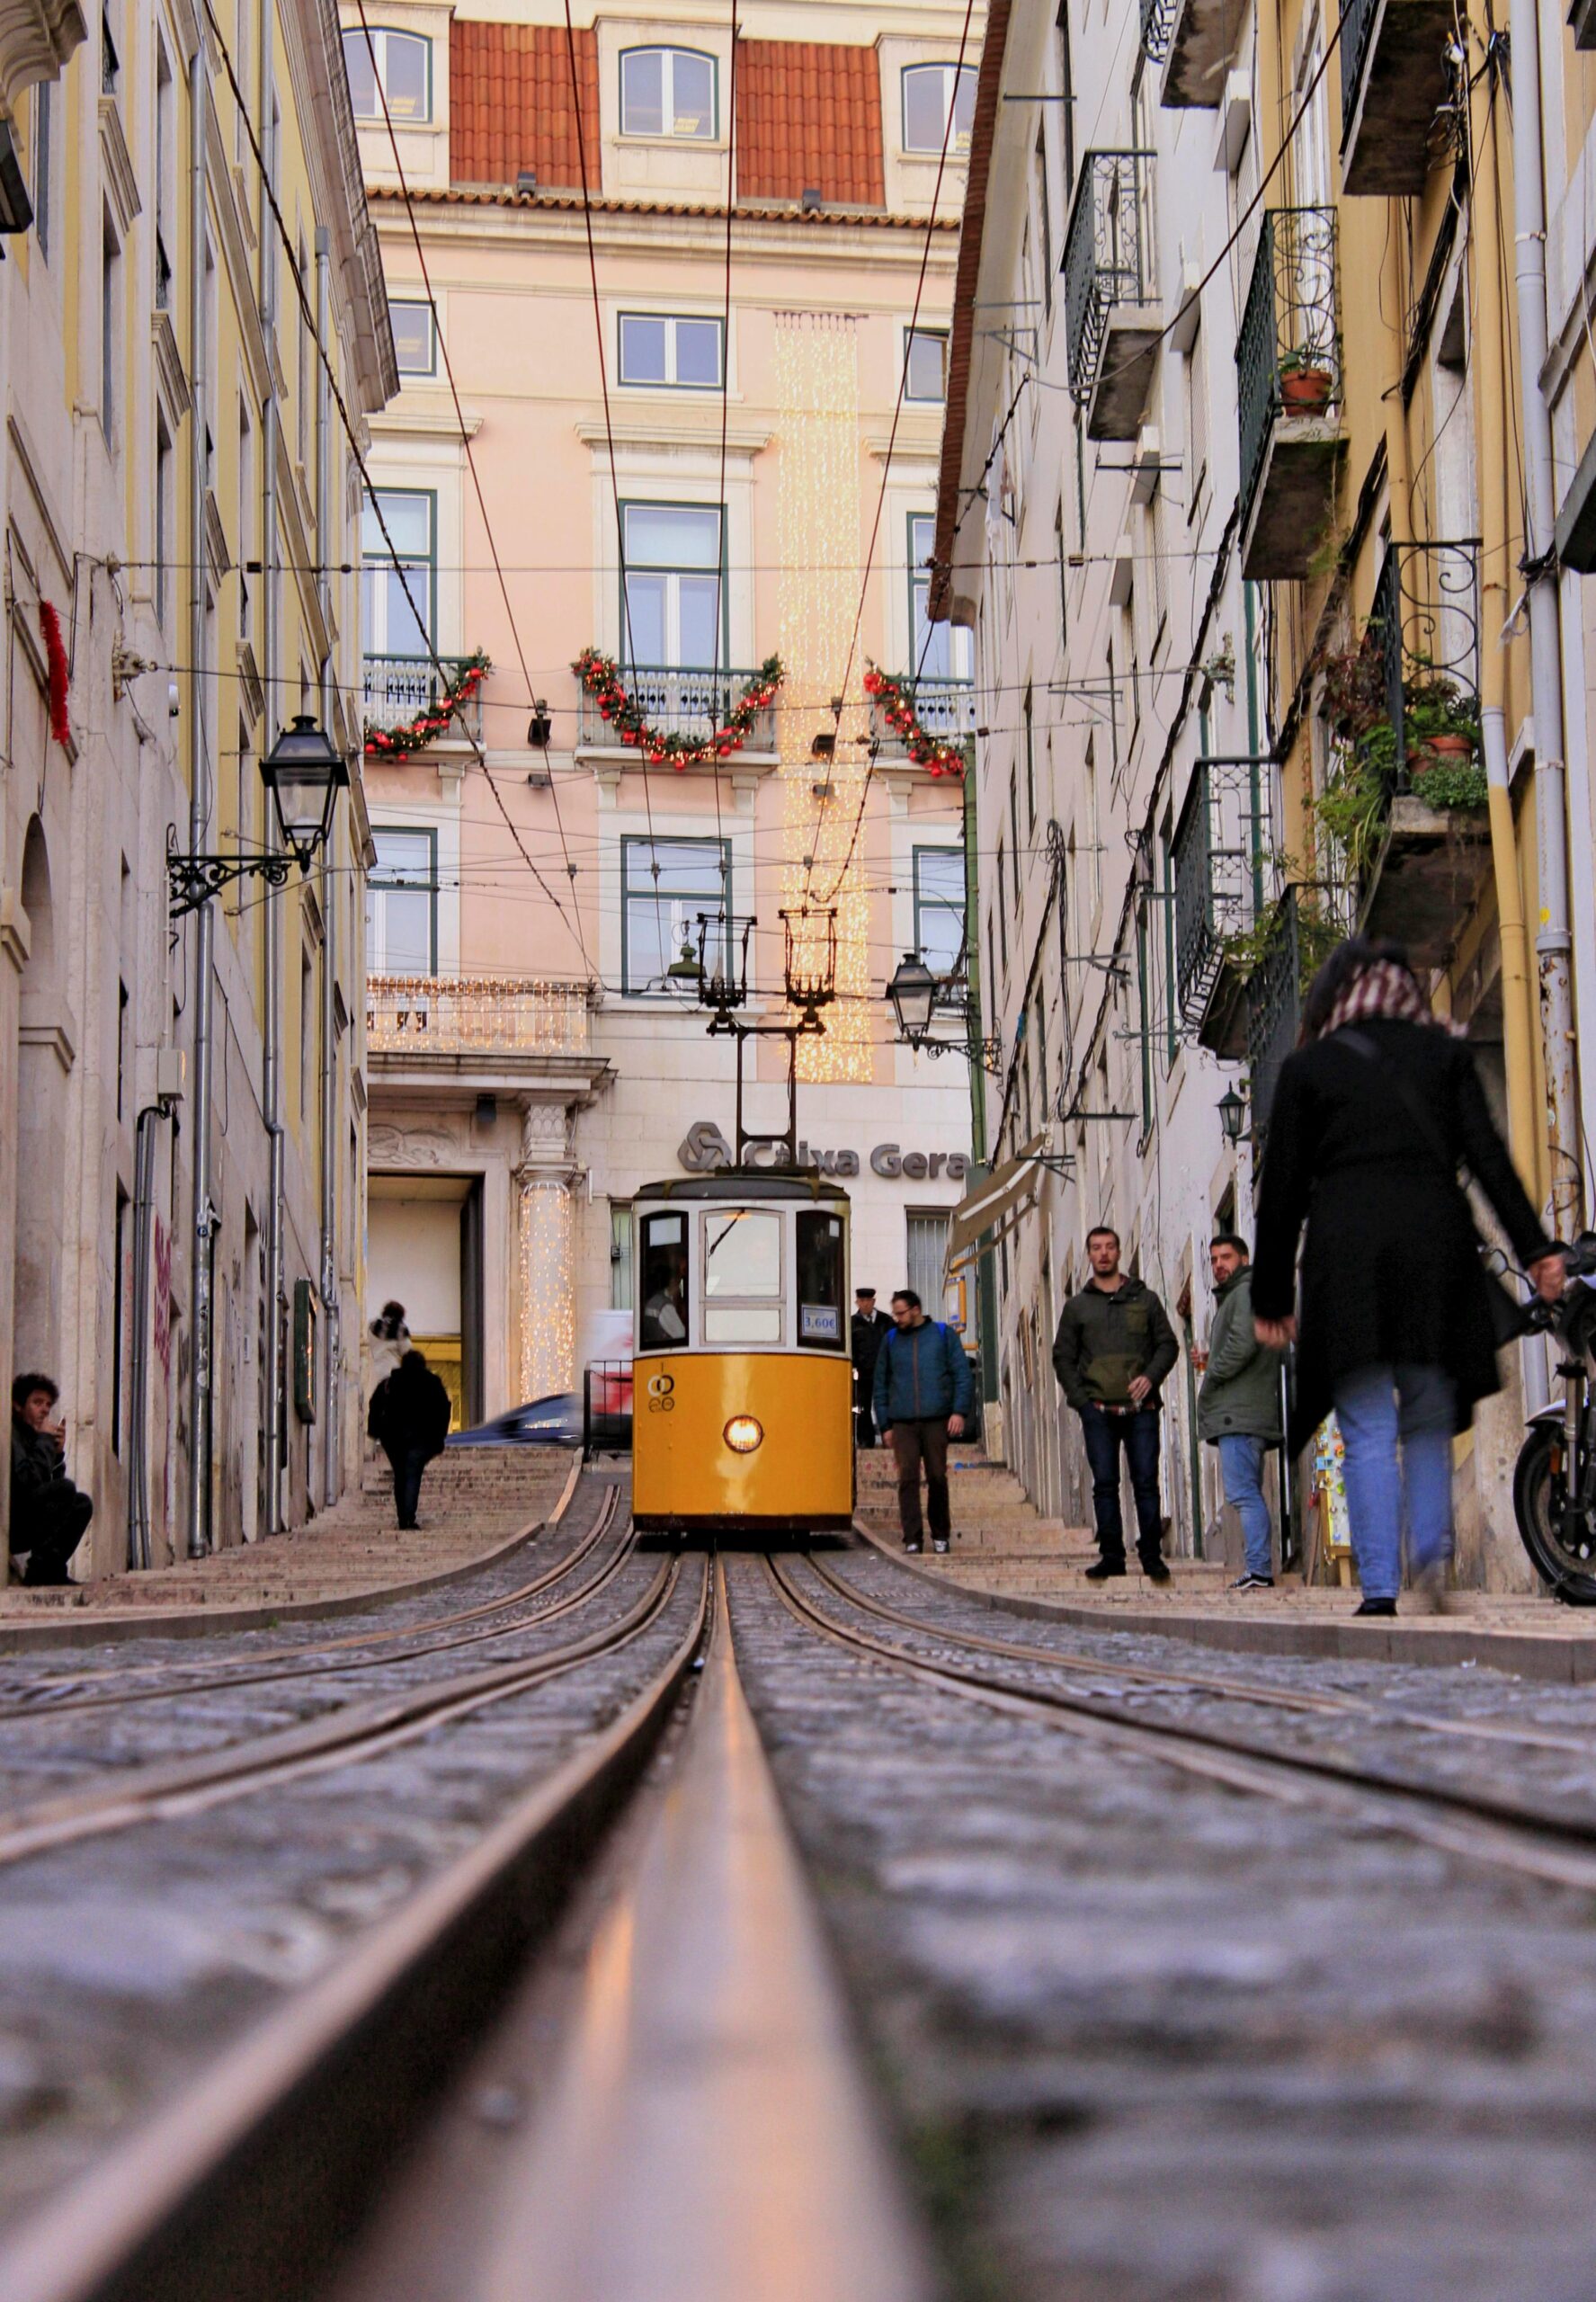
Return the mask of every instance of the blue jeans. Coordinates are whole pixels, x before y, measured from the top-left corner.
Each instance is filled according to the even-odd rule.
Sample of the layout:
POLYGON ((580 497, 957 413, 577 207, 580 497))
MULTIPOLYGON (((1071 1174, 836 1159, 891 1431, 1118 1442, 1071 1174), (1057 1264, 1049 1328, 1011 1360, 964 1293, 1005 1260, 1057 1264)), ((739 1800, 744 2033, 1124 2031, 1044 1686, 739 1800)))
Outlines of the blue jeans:
POLYGON ((1344 1473, 1351 1536, 1361 1588, 1366 1597, 1395 1599, 1400 1588, 1404 1521, 1409 1567, 1416 1575, 1449 1559, 1452 1548, 1451 1483, 1455 1397, 1452 1379, 1439 1368, 1401 1365, 1364 1368, 1336 1387, 1334 1405, 1345 1448, 1344 1473))
POLYGON ((1162 1519, 1158 1489, 1160 1414, 1155 1406, 1111 1415, 1093 1403, 1080 1410, 1083 1439, 1093 1483, 1093 1504, 1099 1548, 1103 1560, 1124 1564, 1125 1548, 1119 1487, 1119 1450, 1122 1445, 1129 1468, 1138 1530, 1137 1548, 1144 1561, 1161 1555, 1162 1519))
POLYGON ((1246 1570, 1251 1574, 1272 1578, 1271 1524, 1269 1509, 1262 1490, 1262 1472, 1267 1448, 1262 1438, 1244 1433, 1228 1433, 1218 1438, 1217 1447, 1226 1501, 1238 1512, 1244 1538, 1246 1570))

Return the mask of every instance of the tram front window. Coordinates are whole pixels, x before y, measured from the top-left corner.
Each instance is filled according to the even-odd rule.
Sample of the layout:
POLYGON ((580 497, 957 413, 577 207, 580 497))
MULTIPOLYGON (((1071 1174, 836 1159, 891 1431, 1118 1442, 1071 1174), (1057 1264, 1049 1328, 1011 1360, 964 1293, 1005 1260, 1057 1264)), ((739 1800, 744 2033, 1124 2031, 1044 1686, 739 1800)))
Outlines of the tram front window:
POLYGON ((847 1338, 843 1312, 843 1245, 842 1219, 834 1215, 802 1210, 796 1218, 797 1253, 798 1341, 804 1347, 842 1350, 847 1338))
POLYGON ((689 1340, 689 1260, 686 1216, 680 1212, 651 1215, 644 1218, 641 1227, 639 1347, 645 1350, 679 1348, 689 1340))
POLYGON ((742 1209, 716 1209, 705 1218, 704 1343, 780 1343, 782 1339, 781 1267, 781 1218, 774 1214, 742 1209))

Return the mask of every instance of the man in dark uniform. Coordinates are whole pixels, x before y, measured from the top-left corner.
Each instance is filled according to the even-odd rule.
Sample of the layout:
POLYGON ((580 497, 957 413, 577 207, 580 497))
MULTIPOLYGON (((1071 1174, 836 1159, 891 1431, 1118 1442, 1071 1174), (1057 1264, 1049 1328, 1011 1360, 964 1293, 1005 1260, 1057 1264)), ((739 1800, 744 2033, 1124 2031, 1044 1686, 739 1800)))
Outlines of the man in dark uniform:
POLYGON ((856 1307, 851 1321, 851 1349, 854 1379, 854 1409, 857 1445, 861 1448, 874 1447, 876 1437, 872 1409, 872 1396, 876 1365, 885 1335, 892 1330, 892 1318, 876 1308, 876 1290, 869 1286, 856 1289, 856 1307))

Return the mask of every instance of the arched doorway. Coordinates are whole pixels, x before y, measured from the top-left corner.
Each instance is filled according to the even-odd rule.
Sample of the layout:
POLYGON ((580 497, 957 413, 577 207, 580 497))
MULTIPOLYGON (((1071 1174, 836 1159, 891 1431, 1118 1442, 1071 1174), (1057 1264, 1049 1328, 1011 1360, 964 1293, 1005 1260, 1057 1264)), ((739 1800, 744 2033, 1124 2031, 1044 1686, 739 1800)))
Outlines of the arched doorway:
POLYGON ((22 976, 19 1041, 16 1215, 14 1249, 13 1363, 17 1370, 40 1369, 60 1379, 62 1334, 61 1304, 67 1209, 67 1079, 75 1055, 66 1028, 63 960, 49 854, 42 825, 36 816, 29 825, 23 852, 20 899, 28 922, 29 954, 22 976))

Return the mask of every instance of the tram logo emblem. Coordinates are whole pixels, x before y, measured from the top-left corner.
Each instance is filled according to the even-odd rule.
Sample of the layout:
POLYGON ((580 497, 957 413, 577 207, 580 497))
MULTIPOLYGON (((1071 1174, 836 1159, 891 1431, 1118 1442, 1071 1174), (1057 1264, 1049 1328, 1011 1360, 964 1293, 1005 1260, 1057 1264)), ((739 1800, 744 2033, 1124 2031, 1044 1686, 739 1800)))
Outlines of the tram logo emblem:
POLYGON ((666 1372, 656 1372, 649 1377, 646 1387, 648 1396, 648 1409, 650 1413, 673 1412, 674 1405, 673 1394, 674 1385, 673 1377, 666 1372))

